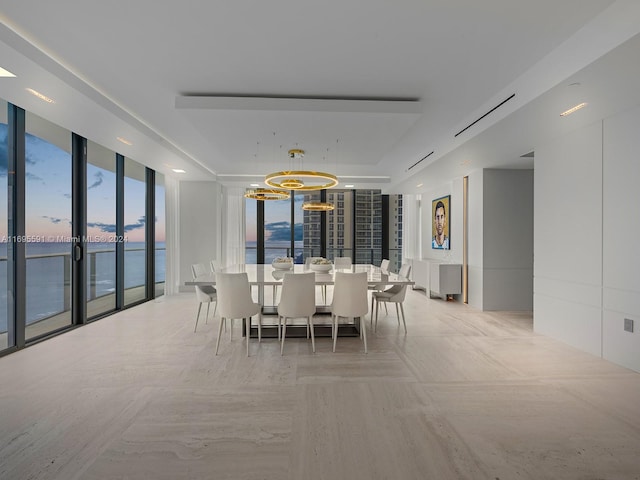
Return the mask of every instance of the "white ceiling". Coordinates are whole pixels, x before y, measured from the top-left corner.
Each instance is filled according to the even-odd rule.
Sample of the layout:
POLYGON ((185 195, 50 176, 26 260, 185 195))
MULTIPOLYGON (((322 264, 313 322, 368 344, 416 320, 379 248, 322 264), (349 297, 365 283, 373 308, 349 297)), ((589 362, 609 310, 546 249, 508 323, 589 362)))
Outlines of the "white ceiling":
POLYGON ((335 172, 344 183, 404 192, 422 191, 476 168, 509 166, 532 167, 532 160, 519 158, 544 138, 615 112, 637 95, 638 35, 640 31, 640 2, 632 0, 396 0, 328 0, 321 2, 290 0, 183 1, 179 2, 58 0, 5 2, 0 13, 0 65, 16 74, 17 78, 0 78, 1 97, 170 175, 170 166, 187 169, 184 180, 218 179, 229 185, 247 186, 271 171, 291 167, 285 151, 298 147, 306 151, 303 167, 335 172), (563 120, 557 113, 581 101, 589 101, 589 107, 563 120), (454 134, 515 93, 513 98, 456 138, 454 134), (48 105, 24 92, 29 86, 57 100, 48 105), (134 145, 120 144, 115 137, 128 138, 134 145), (433 150, 432 156, 407 170, 433 150))

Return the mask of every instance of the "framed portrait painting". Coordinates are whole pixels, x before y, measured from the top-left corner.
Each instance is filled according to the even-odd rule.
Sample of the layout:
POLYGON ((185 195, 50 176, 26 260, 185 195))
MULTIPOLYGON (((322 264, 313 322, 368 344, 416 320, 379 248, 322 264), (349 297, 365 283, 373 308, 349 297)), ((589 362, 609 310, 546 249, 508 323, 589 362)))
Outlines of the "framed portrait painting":
POLYGON ((450 195, 434 199, 432 202, 432 249, 450 250, 450 232, 449 228, 450 222, 450 195))

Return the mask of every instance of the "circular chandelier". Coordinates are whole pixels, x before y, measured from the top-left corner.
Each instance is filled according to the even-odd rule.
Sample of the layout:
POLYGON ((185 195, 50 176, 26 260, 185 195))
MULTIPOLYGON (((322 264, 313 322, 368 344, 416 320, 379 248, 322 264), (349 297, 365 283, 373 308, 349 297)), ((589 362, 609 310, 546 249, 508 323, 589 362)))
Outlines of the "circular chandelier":
POLYGON ((288 191, 273 189, 257 188, 255 189, 247 189, 244 195, 245 199, 246 198, 264 201, 269 200, 286 200, 290 198, 290 194, 288 191))
POLYGON ((335 208, 333 204, 325 202, 306 202, 302 204, 302 209, 308 211, 331 211, 335 208))
MULTIPOLYGON (((269 174, 265 178, 265 183, 269 186, 278 189, 306 191, 320 190, 331 188, 337 185, 338 181, 336 176, 329 173, 306 170, 290 170, 288 171, 282 171, 269 174)), ((304 156, 304 150, 296 149, 291 149, 288 153, 289 158, 296 159, 302 159, 304 156)))

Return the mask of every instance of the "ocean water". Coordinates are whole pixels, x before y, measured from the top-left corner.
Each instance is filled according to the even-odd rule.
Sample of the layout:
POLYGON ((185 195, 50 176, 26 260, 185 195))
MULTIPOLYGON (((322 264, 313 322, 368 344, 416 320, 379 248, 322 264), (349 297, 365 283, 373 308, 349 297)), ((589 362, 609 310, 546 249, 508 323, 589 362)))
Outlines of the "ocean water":
MULTIPOLYGON (((294 257, 294 263, 300 264, 304 263, 303 242, 299 241, 294 242, 294 251, 291 251, 290 242, 279 242, 267 241, 265 244, 265 263, 270 263, 277 257, 294 257)), ((257 263, 257 242, 253 241, 247 241, 245 245, 245 263, 249 264, 253 264, 257 263)))
MULTIPOLYGON (((68 307, 69 279, 65 275, 69 276, 71 244, 60 242, 42 242, 40 243, 28 243, 26 249, 26 284, 26 294, 27 298, 26 315, 27 325, 37 321, 62 312, 68 307), (67 298, 65 303, 65 293, 67 298)), ((113 293, 115 289, 115 247, 113 243, 89 243, 87 249, 88 260, 87 291, 90 299, 113 293)), ((145 254, 143 242, 127 242, 125 246, 125 270, 124 277, 125 289, 143 285, 145 280, 145 254)), ((0 309, 0 332, 7 332, 7 275, 6 244, 0 244, 0 309)), ((155 282, 165 281, 165 242, 157 242, 155 282)))

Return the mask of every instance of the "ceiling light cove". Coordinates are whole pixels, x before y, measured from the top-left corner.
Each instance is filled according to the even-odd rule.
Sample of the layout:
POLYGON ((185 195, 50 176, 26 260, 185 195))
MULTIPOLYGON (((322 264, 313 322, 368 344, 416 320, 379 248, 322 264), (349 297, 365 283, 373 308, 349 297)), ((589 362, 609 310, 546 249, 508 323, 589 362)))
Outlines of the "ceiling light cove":
POLYGON ((177 168, 173 168, 172 170, 173 172, 183 174, 187 172, 183 169, 177 168))
POLYGON ((586 102, 583 102, 561 113, 560 116, 567 116, 579 110, 588 105, 586 102))
POLYGON ((49 97, 35 90, 30 88, 29 88, 24 89, 31 94, 44 101, 51 104, 55 103, 55 101, 49 97))
POLYGON ((132 146, 133 144, 132 142, 122 137, 117 137, 116 139, 122 143, 129 146, 132 146))
POLYGON ((7 78, 15 77, 16 75, 9 71, 1 67, 0 68, 0 77, 7 78))

